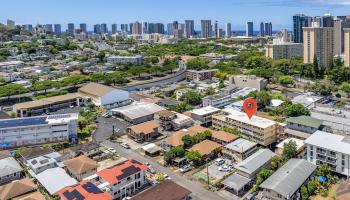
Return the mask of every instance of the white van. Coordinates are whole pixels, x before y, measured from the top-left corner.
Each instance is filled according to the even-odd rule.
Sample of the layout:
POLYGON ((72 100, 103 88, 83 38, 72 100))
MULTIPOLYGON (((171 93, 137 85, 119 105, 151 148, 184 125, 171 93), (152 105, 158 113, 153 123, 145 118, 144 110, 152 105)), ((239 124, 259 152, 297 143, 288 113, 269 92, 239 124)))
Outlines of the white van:
POLYGON ((225 160, 221 158, 219 158, 215 160, 215 164, 218 166, 219 166, 225 163, 225 160))

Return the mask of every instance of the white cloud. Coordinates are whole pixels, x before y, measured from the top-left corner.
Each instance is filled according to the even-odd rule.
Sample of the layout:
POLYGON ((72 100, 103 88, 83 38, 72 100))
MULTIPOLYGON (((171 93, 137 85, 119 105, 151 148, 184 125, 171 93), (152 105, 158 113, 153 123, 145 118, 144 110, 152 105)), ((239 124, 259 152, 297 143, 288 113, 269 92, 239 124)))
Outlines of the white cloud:
POLYGON ((311 3, 317 4, 330 5, 350 5, 350 0, 306 0, 309 1, 311 3))

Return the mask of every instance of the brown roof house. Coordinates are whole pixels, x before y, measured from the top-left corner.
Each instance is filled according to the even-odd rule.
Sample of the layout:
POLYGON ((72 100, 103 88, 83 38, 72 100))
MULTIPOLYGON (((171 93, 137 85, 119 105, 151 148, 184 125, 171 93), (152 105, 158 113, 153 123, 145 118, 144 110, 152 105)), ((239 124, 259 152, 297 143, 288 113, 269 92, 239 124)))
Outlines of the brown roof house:
POLYGON ((80 181, 81 181, 85 178, 90 176, 96 173, 97 171, 97 167, 99 166, 96 161, 95 161, 84 155, 81 155, 81 156, 68 160, 64 161, 64 164, 69 174, 76 179, 80 181))
POLYGON ((239 137, 233 134, 223 131, 211 131, 212 135, 212 140, 220 144, 225 145, 230 143, 234 141, 239 138, 239 137))
POLYGON ((202 157, 207 158, 212 158, 216 157, 218 153, 220 153, 222 149, 222 145, 219 144, 210 140, 205 140, 201 142, 197 144, 196 144, 189 149, 188 151, 198 151, 201 155, 202 157))
POLYGON ((177 184, 170 180, 166 180, 151 188, 131 198, 131 200, 186 200, 190 199, 190 197, 191 191, 177 184))
POLYGON ((44 200, 45 198, 39 192, 39 195, 34 195, 36 193, 37 187, 30 179, 26 178, 18 181, 15 181, 7 184, 0 187, 0 199, 3 200, 16 199, 20 199, 25 200, 23 199, 40 200, 44 200), (32 195, 36 196, 36 198, 28 198, 28 196, 30 196, 32 195))
POLYGON ((167 138, 166 143, 169 146, 175 147, 178 146, 183 145, 182 137, 186 135, 194 136, 196 134, 200 132, 205 132, 203 131, 210 130, 206 128, 199 125, 195 125, 193 126, 192 126, 187 129, 183 129, 176 132, 169 137, 167 138))
POLYGON ((131 126, 126 129, 127 134, 136 141, 139 142, 145 141, 149 141, 158 136, 159 136, 159 128, 160 126, 158 122, 156 121, 148 121, 143 123, 131 126))

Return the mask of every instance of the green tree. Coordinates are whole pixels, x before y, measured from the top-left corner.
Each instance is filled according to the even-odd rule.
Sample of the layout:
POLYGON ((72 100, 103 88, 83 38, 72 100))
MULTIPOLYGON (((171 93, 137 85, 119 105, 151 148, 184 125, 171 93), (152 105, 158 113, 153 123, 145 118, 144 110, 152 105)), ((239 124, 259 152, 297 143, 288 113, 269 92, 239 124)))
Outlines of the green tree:
POLYGON ((99 60, 99 62, 103 62, 106 55, 104 51, 100 51, 96 56, 96 58, 100 59, 99 60))
POLYGON ((128 70, 128 74, 129 73, 135 76, 136 75, 138 75, 140 79, 141 75, 141 74, 145 73, 149 70, 144 66, 134 66, 132 67, 128 70))
POLYGON ((92 73, 89 77, 91 81, 97 82, 105 80, 107 77, 105 73, 101 72, 96 72, 98 73, 92 73))
POLYGON ((327 80, 318 80, 313 84, 310 86, 309 86, 308 90, 317 94, 325 96, 329 95, 333 92, 337 91, 337 88, 334 82, 327 80))
POLYGON ((212 95, 216 93, 215 89, 211 87, 210 87, 206 89, 205 94, 206 95, 212 95))
POLYGON ((298 152, 297 151, 297 145, 295 141, 291 140, 289 142, 284 144, 283 149, 283 156, 287 158, 288 159, 294 158, 296 157, 298 152))
POLYGON ((193 144, 192 137, 190 135, 186 135, 182 137, 182 140, 184 144, 183 143, 184 147, 184 148, 188 148, 192 146, 193 144))
POLYGON ((196 165, 199 165, 200 164, 202 160, 202 156, 201 155, 198 151, 192 151, 194 150, 187 152, 185 156, 187 160, 191 161, 192 162, 196 165))
POLYGON ((209 67, 208 65, 209 61, 205 59, 199 58, 196 58, 192 59, 188 61, 187 61, 186 65, 188 69, 200 70, 203 69, 208 69, 209 67))
POLYGON ((194 108, 186 103, 180 103, 174 106, 170 107, 170 110, 180 113, 182 113, 193 109, 194 108))
POLYGON ((350 96, 350 84, 347 82, 343 82, 340 87, 340 91, 341 90, 347 94, 349 98, 350 96))
POLYGON ((0 97, 6 97, 4 96, 8 97, 8 100, 11 96, 21 94, 29 92, 29 90, 25 88, 21 85, 17 84, 7 84, 9 85, 0 86, 0 97))
POLYGON ((280 84, 285 86, 288 85, 294 84, 294 81, 292 77, 290 76, 280 76, 278 79, 278 83, 280 83, 280 84))
POLYGON ((61 83, 49 80, 42 80, 44 81, 39 81, 32 85, 31 89, 34 91, 43 91, 43 89, 46 95, 48 89, 53 89, 51 88, 59 87, 61 83))
POLYGON ((255 184, 253 188, 253 191, 256 191, 262 182, 263 182, 269 177, 273 174, 273 171, 268 169, 262 169, 256 176, 256 180, 255 184))
POLYGON ((301 104, 299 103, 295 104, 290 104, 286 107, 285 111, 285 115, 288 117, 296 117, 304 115, 309 116, 310 116, 310 111, 305 107, 301 104))
POLYGON ((318 60, 316 54, 314 56, 313 63, 314 77, 315 79, 319 78, 320 73, 319 70, 320 70, 318 64, 318 60))
POLYGON ((319 165, 316 170, 316 175, 318 176, 322 176, 327 178, 327 180, 330 180, 332 178, 332 174, 331 169, 328 165, 324 163, 324 164, 319 165))
POLYGON ((185 102, 193 106, 195 106, 201 103, 202 96, 199 94, 193 91, 190 91, 186 93, 181 96, 180 100, 185 102))
POLYGON ((261 92, 256 93, 256 99, 258 106, 258 107, 263 108, 264 108, 270 105, 271 100, 271 96, 270 93, 264 90, 263 91, 259 91, 261 92))
POLYGON ((65 86, 72 86, 76 87, 77 85, 85 82, 86 80, 87 79, 83 76, 79 75, 71 75, 71 76, 64 78, 61 82, 62 85, 65 86))
POLYGON ((276 156, 278 155, 274 156, 271 160, 270 163, 272 170, 276 171, 278 169, 282 166, 287 162, 287 159, 283 156, 276 156))

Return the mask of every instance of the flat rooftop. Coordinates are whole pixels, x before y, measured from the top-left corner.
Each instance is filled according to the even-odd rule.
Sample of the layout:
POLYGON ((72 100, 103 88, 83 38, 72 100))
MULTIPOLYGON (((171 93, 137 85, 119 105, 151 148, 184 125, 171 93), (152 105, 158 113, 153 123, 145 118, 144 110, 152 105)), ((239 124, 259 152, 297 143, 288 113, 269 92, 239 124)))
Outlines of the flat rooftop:
POLYGON ((225 148, 228 149, 238 152, 243 153, 248 150, 258 145, 256 144, 258 143, 252 142, 251 141, 241 138, 238 139, 226 145, 225 148))
POLYGON ((277 124, 275 121, 260 117, 254 115, 250 120, 246 113, 241 112, 234 109, 224 109, 223 111, 227 113, 229 113, 224 117, 247 124, 264 129, 277 124))
POLYGON ((308 138, 303 142, 306 144, 317 146, 326 149, 338 152, 345 154, 350 155, 350 137, 348 136, 344 136, 330 133, 322 131, 317 131, 308 138))
POLYGON ((0 129, 2 129, 18 127, 35 126, 40 125, 51 124, 66 123, 70 121, 71 120, 77 120, 78 118, 78 114, 76 113, 71 113, 69 114, 50 115, 48 116, 40 116, 24 118, 16 118, 6 119, 0 120, 0 129))
POLYGON ((125 106, 113 109, 112 108, 112 113, 120 113, 125 116, 131 119, 136 119, 145 116, 153 114, 160 111, 165 110, 164 108, 153 103, 141 102, 137 102, 130 105, 125 106))
POLYGON ((200 108, 192 110, 191 112, 194 114, 202 116, 205 115, 213 113, 220 111, 221 110, 212 106, 208 106, 206 107, 200 108))
POLYGON ((319 96, 315 94, 311 93, 305 93, 300 95, 299 95, 293 98, 292 101, 294 104, 299 103, 305 106, 305 107, 309 107, 312 104, 324 98, 323 96, 319 96))

